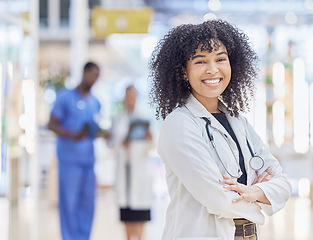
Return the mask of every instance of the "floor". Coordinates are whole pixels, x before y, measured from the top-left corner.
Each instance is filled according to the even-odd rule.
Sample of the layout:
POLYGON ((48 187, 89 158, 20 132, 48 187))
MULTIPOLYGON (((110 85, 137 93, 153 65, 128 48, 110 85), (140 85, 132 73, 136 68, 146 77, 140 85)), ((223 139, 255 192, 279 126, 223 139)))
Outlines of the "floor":
MULTIPOLYGON (((31 240, 35 239, 52 240, 61 240, 60 235, 57 208, 49 203, 47 199, 43 199, 39 202, 37 211, 34 203, 30 200, 24 199, 20 204, 19 210, 13 208, 8 211, 8 203, 6 199, 1 199, 0 204, 0 209, 1 215, 0 226, 1 240, 8 240, 8 233, 11 232, 10 240, 31 240), (38 218, 37 223, 36 221, 36 215, 38 218)), ((288 202, 284 210, 271 217, 266 217, 266 222, 261 228, 262 240, 310 240, 312 232, 312 211, 310 198, 304 197, 292 197, 288 202)), ((123 225, 119 222, 117 208, 114 201, 114 189, 99 189, 97 200, 96 211, 91 240, 125 240, 125 235, 123 225)), ((153 220, 146 225, 146 240, 159 240, 164 226, 164 216, 168 198, 156 198, 153 209, 153 220)))
MULTIPOLYGON (((44 240, 61 240, 57 206, 46 197, 41 197, 40 201, 36 205, 33 200, 25 198, 19 202, 19 207, 10 207, 7 198, 0 198, 0 211, 1 215, 0 222, 0 240, 31 240, 35 239, 44 240), (10 232, 10 238, 8 237, 10 232)), ((115 203, 114 188, 99 188, 98 191, 96 204, 96 208, 91 240, 121 240, 126 239, 123 225, 119 222, 118 209, 115 203)), ((152 213, 152 221, 146 225, 145 238, 151 240, 157 240, 161 239, 161 235, 164 224, 166 206, 168 202, 167 195, 162 198, 155 198, 152 213)))

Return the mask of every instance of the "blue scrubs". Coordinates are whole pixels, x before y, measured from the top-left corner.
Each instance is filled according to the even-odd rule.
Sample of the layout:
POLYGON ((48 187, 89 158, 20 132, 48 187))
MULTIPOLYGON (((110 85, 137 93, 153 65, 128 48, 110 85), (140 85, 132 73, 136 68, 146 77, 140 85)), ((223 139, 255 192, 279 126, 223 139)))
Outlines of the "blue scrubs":
POLYGON ((93 142, 98 128, 97 121, 100 109, 100 104, 98 100, 90 94, 87 98, 75 89, 69 90, 65 89, 59 91, 57 99, 52 110, 51 115, 59 120, 62 127, 70 131, 81 131, 87 123, 89 127, 89 136, 80 140, 76 140, 68 138, 58 137, 57 142, 58 169, 59 171, 59 204, 61 228, 62 236, 63 240, 89 240, 94 213, 96 183, 95 179, 94 166, 95 159, 93 142))

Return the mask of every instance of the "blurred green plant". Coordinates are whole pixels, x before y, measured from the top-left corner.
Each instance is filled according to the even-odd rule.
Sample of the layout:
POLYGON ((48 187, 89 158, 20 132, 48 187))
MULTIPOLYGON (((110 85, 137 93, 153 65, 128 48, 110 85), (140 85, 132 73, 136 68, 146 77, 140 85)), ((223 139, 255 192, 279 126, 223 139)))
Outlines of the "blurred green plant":
POLYGON ((40 73, 39 79, 39 83, 42 88, 46 89, 51 88, 49 89, 53 89, 57 92, 60 89, 64 87, 66 78, 68 77, 68 72, 63 70, 64 71, 58 71, 42 70, 40 73))

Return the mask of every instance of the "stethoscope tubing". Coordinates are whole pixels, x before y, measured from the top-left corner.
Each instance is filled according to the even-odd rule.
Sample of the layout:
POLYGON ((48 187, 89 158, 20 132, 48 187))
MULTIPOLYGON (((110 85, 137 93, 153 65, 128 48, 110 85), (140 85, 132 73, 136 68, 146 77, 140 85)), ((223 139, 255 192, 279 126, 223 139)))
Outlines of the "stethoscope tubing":
MULTIPOLYGON (((213 136, 210 132, 209 127, 210 129, 211 121, 209 118, 202 117, 206 122, 206 131, 209 139, 219 159, 223 166, 223 167, 230 176, 234 178, 241 178, 239 177, 243 174, 242 173, 239 163, 236 159, 237 159, 232 148, 230 146, 228 138, 226 138, 224 134, 222 134, 227 142, 227 143, 230 148, 236 162, 238 169, 238 175, 234 175, 229 172, 224 164, 224 163, 221 158, 217 151, 213 136)), ((247 144, 252 157, 251 158, 249 161, 249 166, 258 173, 258 169, 259 171, 264 165, 264 160, 259 156, 258 156, 254 153, 250 144, 248 138, 246 138, 247 144)))
MULTIPOLYGON (((240 178, 242 175, 243 174, 240 167, 239 163, 236 159, 235 153, 234 152, 232 148, 230 147, 232 153, 236 162, 238 171, 238 174, 236 175, 231 174, 226 167, 219 154, 216 148, 216 147, 213 136, 210 132, 209 129, 209 125, 210 127, 211 123, 210 119, 204 118, 203 118, 206 122, 206 131, 210 141, 214 149, 217 156, 218 156, 219 160, 221 163, 223 167, 230 176, 234 178, 240 178)), ((229 144, 228 139, 224 139, 227 141, 229 147, 229 144)))

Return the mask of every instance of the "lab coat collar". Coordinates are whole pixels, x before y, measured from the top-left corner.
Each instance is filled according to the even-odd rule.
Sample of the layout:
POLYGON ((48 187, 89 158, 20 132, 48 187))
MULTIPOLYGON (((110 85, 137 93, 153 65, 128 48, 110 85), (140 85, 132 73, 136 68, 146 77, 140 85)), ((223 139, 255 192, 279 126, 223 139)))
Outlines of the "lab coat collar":
MULTIPOLYGON (((198 118, 204 117, 211 118, 212 116, 208 110, 192 95, 194 94, 190 94, 189 98, 187 99, 187 103, 184 105, 187 107, 194 117, 200 117, 198 118)), ((222 112, 226 112, 227 110, 223 103, 219 101, 218 106, 218 107, 222 112)))
MULTIPOLYGON (((233 145, 235 145, 235 143, 233 142, 231 137, 227 131, 215 117, 208 111, 206 109, 191 93, 190 95, 185 106, 191 112, 194 117, 199 118, 205 117, 211 120, 211 127, 217 129, 222 133, 228 136, 233 145)), ((235 117, 232 117, 224 104, 220 101, 218 103, 218 109, 222 112, 224 112, 227 118, 227 119, 231 126, 241 146, 244 143, 246 135, 245 130, 239 118, 235 117)))
MULTIPOLYGON (((185 106, 191 113, 194 117, 199 118, 205 117, 211 120, 211 125, 213 128, 217 128, 225 134, 228 135, 227 131, 224 128, 212 114, 192 95, 194 94, 190 94, 190 95, 185 106)), ((220 101, 218 103, 218 109, 226 114, 228 121, 230 120, 229 117, 231 117, 228 113, 228 111, 225 105, 220 101)))

